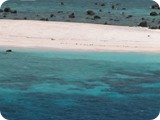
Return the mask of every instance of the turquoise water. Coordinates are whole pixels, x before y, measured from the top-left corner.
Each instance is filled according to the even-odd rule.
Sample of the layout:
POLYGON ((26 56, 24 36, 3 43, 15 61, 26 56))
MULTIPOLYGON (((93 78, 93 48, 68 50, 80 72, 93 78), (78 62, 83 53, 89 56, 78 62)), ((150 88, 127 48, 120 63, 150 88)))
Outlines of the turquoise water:
POLYGON ((150 0, 41 0, 27 1, 13 0, 9 0, 2 5, 2 9, 8 6, 15 10, 19 11, 18 12, 17 14, 4 13, 0 13, 0 18, 3 19, 28 19, 35 20, 46 19, 52 21, 58 21, 77 22, 94 23, 103 24, 107 22, 107 24, 118 25, 137 26, 142 20, 140 19, 144 18, 148 23, 148 25, 152 25, 160 26, 160 21, 159 23, 160 16, 150 16, 150 12, 156 11, 155 12, 159 13, 160 11, 155 9, 151 9, 151 5, 155 4, 156 3, 150 0), (96 14, 92 16, 87 15, 86 12, 87 10, 91 10, 95 12, 95 13, 96 14), (69 15, 74 12, 75 18, 69 18, 69 15), (94 16, 97 15, 101 17, 100 19, 94 19, 94 16), (111 5, 115 5, 115 9, 113 11, 111 5), (132 15, 134 17, 127 18, 128 15, 132 15), (65 3, 63 4, 65 5, 61 5, 61 2, 65 3), (101 6, 104 2, 105 6, 101 6), (97 3, 97 5, 94 4, 97 3), (122 9, 125 8, 125 10, 122 9), (52 17, 49 16, 52 15, 52 17))
POLYGON ((72 52, 54 51, 50 52, 26 51, 14 51, 11 53, 5 53, 2 49, 0 52, 0 110, 5 118, 11 120, 150 120, 156 117, 160 109, 160 54, 130 53, 112 53, 80 52, 72 52))

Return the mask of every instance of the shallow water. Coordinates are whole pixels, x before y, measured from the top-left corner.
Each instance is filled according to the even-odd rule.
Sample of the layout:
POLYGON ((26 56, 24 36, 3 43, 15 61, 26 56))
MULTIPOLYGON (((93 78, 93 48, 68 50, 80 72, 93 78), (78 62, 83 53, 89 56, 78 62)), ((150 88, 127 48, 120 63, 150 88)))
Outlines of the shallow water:
POLYGON ((148 25, 153 25, 160 26, 160 16, 150 16, 150 12, 155 11, 159 14, 160 11, 155 9, 155 10, 151 9, 151 5, 155 4, 156 3, 150 0, 97 0, 43 0, 27 1, 12 0, 5 2, 2 7, 3 8, 8 6, 12 8, 13 9, 15 9, 19 12, 16 14, 4 13, 0 13, 0 18, 3 19, 9 18, 12 19, 31 19, 35 20, 46 19, 52 21, 60 21, 77 22, 94 23, 103 24, 107 22, 107 24, 118 25, 137 26, 142 20, 140 19, 144 18, 148 23, 148 25), (96 13, 94 14, 102 17, 99 19, 94 19, 94 15, 92 16, 87 15, 86 12, 88 10, 92 10, 96 13), (67 17, 72 13, 73 13, 75 14, 75 18, 71 18, 67 17), (114 4, 116 9, 112 10, 111 6, 114 4), (128 18, 127 19, 128 15, 132 15, 133 17, 128 18), (61 5, 61 2, 65 3, 63 4, 65 5, 61 5), (101 6, 104 2, 105 6, 101 6), (52 14, 52 17, 49 16, 52 14), (97 5, 94 4, 97 3, 97 5), (125 8, 125 10, 122 9, 125 8))
POLYGON ((156 117, 160 109, 160 68, 160 54, 130 53, 112 53, 80 52, 72 52, 54 51, 50 52, 26 51, 15 51, 11 53, 6 53, 1 49, 0 56, 0 110, 5 117, 10 120, 150 120, 156 117))

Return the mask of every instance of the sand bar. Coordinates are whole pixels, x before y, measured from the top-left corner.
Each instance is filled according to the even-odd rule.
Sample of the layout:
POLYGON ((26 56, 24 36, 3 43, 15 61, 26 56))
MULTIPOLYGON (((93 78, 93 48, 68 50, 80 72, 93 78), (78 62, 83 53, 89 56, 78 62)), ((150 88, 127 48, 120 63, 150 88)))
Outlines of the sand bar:
POLYGON ((52 22, 25 20, 0 20, 0 47, 6 47, 7 50, 10 47, 26 48, 49 49, 75 50, 94 51, 105 51, 128 52, 160 52, 160 30, 153 30, 145 28, 135 27, 112 26, 110 25, 86 24, 82 23, 56 22, 52 22))

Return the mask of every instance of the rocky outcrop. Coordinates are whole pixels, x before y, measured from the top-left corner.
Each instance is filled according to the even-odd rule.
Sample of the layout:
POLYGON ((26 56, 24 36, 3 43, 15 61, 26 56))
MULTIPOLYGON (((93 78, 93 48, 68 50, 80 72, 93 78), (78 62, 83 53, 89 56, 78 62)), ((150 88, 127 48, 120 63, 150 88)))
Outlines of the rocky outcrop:
POLYGON ((95 14, 94 19, 101 19, 101 17, 97 15, 96 16, 95 14))
POLYGON ((149 29, 158 29, 158 27, 156 26, 150 26, 149 29))
POLYGON ((8 12, 13 13, 17 13, 17 10, 13 10, 9 7, 5 7, 7 8, 4 8, 3 12, 8 12))
POLYGON ((54 14, 50 14, 51 19, 52 17, 56 17, 55 16, 54 14))
POLYGON ((39 20, 44 21, 48 21, 48 18, 42 18, 39 20))
POLYGON ((151 11, 150 16, 158 16, 158 13, 156 12, 152 12, 151 11))
POLYGON ((91 16, 95 15, 94 11, 90 10, 88 10, 87 13, 87 15, 91 15, 91 16))
POLYGON ((157 4, 153 5, 150 7, 153 9, 160 9, 159 5, 157 4))
POLYGON ((2 11, 4 10, 0 9, 0 13, 4 12, 2 11))
POLYGON ((105 3, 102 3, 101 6, 105 6, 105 3))
POLYGON ((138 26, 145 27, 149 26, 148 25, 147 21, 143 21, 141 22, 140 22, 138 26))
POLYGON ((6 52, 13 52, 11 51, 13 50, 10 49, 6 50, 6 52))
POLYGON ((10 7, 6 7, 5 9, 4 7, 4 12, 11 12, 11 8, 10 7))
POLYGON ((128 19, 129 18, 133 17, 133 15, 128 15, 126 18, 128 19))
POLYGON ((108 24, 107 20, 104 24, 104 25, 108 25, 108 24))
POLYGON ((59 4, 64 5, 64 3, 62 2, 59 4))
POLYGON ((72 13, 67 17, 71 18, 75 18, 75 14, 73 13, 72 13))
POLYGON ((111 9, 115 9, 115 5, 110 6, 113 8, 111 9))

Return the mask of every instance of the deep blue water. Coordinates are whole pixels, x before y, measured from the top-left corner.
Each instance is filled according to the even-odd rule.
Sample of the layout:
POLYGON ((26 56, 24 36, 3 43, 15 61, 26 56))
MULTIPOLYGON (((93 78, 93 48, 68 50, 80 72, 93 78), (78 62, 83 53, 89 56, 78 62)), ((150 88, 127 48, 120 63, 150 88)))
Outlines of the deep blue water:
POLYGON ((85 52, 72 52, 54 51, 50 52, 36 51, 23 51, 15 50, 11 53, 5 53, 2 49, 0 52, 0 110, 7 120, 150 120, 156 117, 160 110, 160 54, 136 53, 107 53, 85 52))

